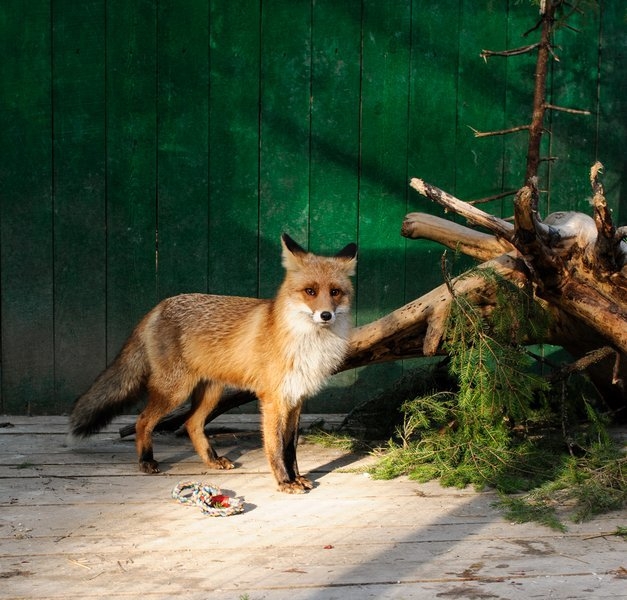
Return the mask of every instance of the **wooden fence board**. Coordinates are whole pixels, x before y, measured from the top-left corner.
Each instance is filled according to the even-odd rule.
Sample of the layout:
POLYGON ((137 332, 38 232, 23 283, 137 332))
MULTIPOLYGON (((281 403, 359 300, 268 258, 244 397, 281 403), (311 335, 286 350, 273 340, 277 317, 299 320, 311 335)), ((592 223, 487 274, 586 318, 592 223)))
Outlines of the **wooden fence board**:
MULTIPOLYGON (((410 102, 407 159, 408 178, 419 177, 451 192, 455 189, 457 169, 455 154, 458 93, 458 75, 459 49, 456 41, 459 31, 459 11, 436 2, 430 7, 428 19, 415 18, 423 6, 420 0, 414 0, 412 8, 412 18, 411 63, 409 97, 410 102)), ((408 301, 421 295, 425 289, 432 289, 442 283, 442 275, 439 269, 424 268, 425 266, 438 264, 443 251, 442 246, 429 241, 417 240, 407 244, 406 259, 406 297, 408 301)), ((416 211, 443 216, 443 211, 436 203, 427 202, 412 189, 408 196, 408 211, 416 211)))
MULTIPOLYGON (((360 85, 361 71, 361 0, 352 0, 339 4, 331 0, 314 3, 312 28, 311 125, 311 165, 309 211, 310 245, 313 250, 326 254, 334 254, 351 241, 357 241, 359 178, 360 85)), ((353 402, 352 394, 346 393, 357 377, 353 371, 336 375, 324 395, 324 402, 313 400, 306 403, 305 410, 324 411, 326 406, 332 405, 335 410, 348 411, 353 402)))
POLYGON ((108 319, 107 336, 108 358, 112 359, 143 314, 156 304, 157 296, 156 265, 156 233, 157 217, 156 202, 157 136, 156 91, 157 87, 156 54, 156 3, 140 0, 109 0, 107 7, 107 276, 107 305, 108 319))
POLYGON ((203 292, 207 289, 209 224, 208 217, 208 147, 209 19, 208 3, 191 3, 182 11, 180 2, 172 0, 158 2, 156 50, 157 54, 157 205, 158 297, 162 298, 185 292, 203 292))
POLYGON ((279 254, 279 237, 284 230, 304 247, 308 246, 309 231, 310 131, 311 23, 311 4, 304 2, 283 3, 277 0, 262 3, 261 87, 260 160, 260 193, 259 197, 260 239, 259 255, 260 265, 260 296, 273 295, 282 276, 279 254))
POLYGON ((590 41, 599 39, 599 16, 597 11, 591 10, 582 15, 574 15, 568 25, 589 32, 590 37, 579 35, 569 27, 559 29, 555 34, 556 54, 558 60, 551 61, 552 77, 552 86, 547 98, 548 103, 565 108, 590 111, 591 115, 580 115, 554 110, 549 115, 550 131, 550 156, 557 158, 550 164, 550 183, 549 210, 577 210, 591 215, 589 200, 592 194, 589 180, 590 168, 597 158, 597 123, 596 116, 598 112, 598 45, 590 41))
POLYGON ((105 1, 99 0, 77 3, 71 0, 57 0, 53 7, 52 70, 53 74, 54 164, 54 349, 55 375, 54 400, 48 396, 47 407, 52 412, 61 412, 67 405, 68 398, 77 397, 106 365, 106 270, 105 99, 105 1))
MULTIPOLYGON (((399 227, 407 210, 408 180, 406 156, 408 144, 408 128, 409 44, 411 37, 411 2, 407 0, 393 4, 368 1, 363 2, 363 56, 361 100, 362 104, 359 212, 359 244, 362 248, 361 261, 358 271, 356 307, 358 325, 405 303, 405 282, 402 276, 389 278, 388 273, 405 273, 405 239, 399 236, 399 227)), ((401 366, 376 365, 359 371, 354 393, 357 397, 383 389, 401 374, 401 366)))
POLYGON ((320 253, 335 253, 348 242, 356 241, 359 183, 360 70, 361 64, 361 0, 350 0, 339 5, 331 0, 324 0, 313 5, 312 36, 311 115, 311 173, 309 207, 310 241, 313 248, 320 253))
POLYGON ((505 126, 505 86, 496 84, 505 80, 506 69, 504 61, 491 61, 488 65, 479 57, 482 48, 505 48, 507 43, 506 29, 503 25, 503 14, 487 1, 463 0, 460 16, 458 90, 457 138, 455 152, 455 159, 457 166, 455 191, 458 197, 468 200, 488 196, 496 189, 501 189, 503 172, 502 161, 504 140, 502 136, 475 139, 471 128, 483 131, 502 130, 505 126))
POLYGON ((260 4, 246 0, 236 0, 230 3, 232 10, 224 10, 224 3, 218 0, 211 2, 210 73, 210 153, 209 158, 210 180, 209 245, 210 249, 209 290, 213 293, 224 293, 245 296, 257 296, 259 292, 259 264, 258 251, 259 215, 260 93, 260 4))
POLYGON ((52 147, 52 116, 50 54, 51 40, 51 17, 48 3, 40 1, 25 3, 17 0, 0 3, 0 46, 3 56, 18 56, 19 60, 5 61, 0 82, 0 141, 3 151, 0 175, 0 258, 2 369, 2 409, 8 412, 29 413, 46 412, 54 389, 53 256, 52 147))

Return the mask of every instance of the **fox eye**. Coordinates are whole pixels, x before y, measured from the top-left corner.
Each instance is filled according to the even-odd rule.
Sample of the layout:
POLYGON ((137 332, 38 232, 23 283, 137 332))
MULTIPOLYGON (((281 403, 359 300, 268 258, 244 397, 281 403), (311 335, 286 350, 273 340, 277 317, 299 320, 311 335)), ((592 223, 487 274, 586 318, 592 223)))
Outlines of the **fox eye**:
POLYGON ((338 296, 341 294, 341 290, 336 288, 332 288, 330 291, 330 295, 333 297, 337 297, 338 296))
POLYGON ((310 296, 316 296, 316 292, 313 288, 309 287, 304 289, 305 293, 310 296))

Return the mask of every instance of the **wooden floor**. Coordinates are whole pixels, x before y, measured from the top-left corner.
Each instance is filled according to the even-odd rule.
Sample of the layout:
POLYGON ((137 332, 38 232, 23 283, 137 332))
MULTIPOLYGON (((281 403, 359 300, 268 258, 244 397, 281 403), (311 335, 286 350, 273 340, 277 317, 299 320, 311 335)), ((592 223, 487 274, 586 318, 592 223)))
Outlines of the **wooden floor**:
POLYGON ((133 420, 121 419, 106 431, 73 448, 65 447, 66 418, 0 417, 0 599, 103 598, 271 600, 362 600, 370 598, 523 598, 627 598, 627 542, 608 534, 627 524, 627 511, 611 514, 582 525, 571 525, 565 535, 534 524, 518 525, 506 522, 492 504, 495 495, 414 483, 408 480, 375 481, 354 469, 370 460, 304 443, 299 447, 300 469, 311 473, 317 487, 306 495, 292 496, 276 492, 256 433, 218 434, 219 449, 237 463, 235 471, 205 473, 188 440, 168 433, 156 436, 155 451, 165 473, 151 477, 137 473, 132 439, 119 439, 118 427, 133 420), (229 518, 210 518, 195 507, 178 504, 170 498, 175 484, 190 479, 214 483, 230 494, 245 497, 245 513, 229 518))

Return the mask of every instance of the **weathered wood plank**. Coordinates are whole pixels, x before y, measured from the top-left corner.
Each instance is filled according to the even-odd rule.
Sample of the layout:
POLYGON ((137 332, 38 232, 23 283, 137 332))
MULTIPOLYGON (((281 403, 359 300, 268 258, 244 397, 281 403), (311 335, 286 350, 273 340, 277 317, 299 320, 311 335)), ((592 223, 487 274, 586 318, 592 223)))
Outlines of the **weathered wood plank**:
MULTIPOLYGON (((239 469, 202 475, 197 457, 194 473, 147 476, 128 470, 112 475, 104 464, 82 464, 83 452, 65 448, 57 452, 54 460, 64 458, 67 463, 48 466, 45 452, 32 456, 35 468, 4 470, 0 476, 0 600, 28 598, 138 598, 165 599, 182 595, 193 600, 210 598, 333 599, 438 597, 625 598, 625 541, 608 534, 625 523, 627 511, 620 511, 558 533, 534 524, 509 525, 492 506, 495 494, 443 488, 436 483, 419 484, 405 478, 377 482, 358 472, 337 471, 336 464, 359 465, 359 461, 340 452, 304 443, 301 462, 314 470, 317 487, 306 495, 291 496, 276 492, 258 440, 242 459, 256 463, 258 471, 239 469), (244 497, 246 512, 232 518, 214 519, 204 516, 197 507, 180 505, 170 497, 173 485, 190 476, 217 484, 227 493, 244 497)), ((53 448, 59 445, 59 434, 34 433, 32 447, 53 448)), ((10 457, 13 443, 26 435, 0 435, 0 458, 10 457)), ((99 436, 94 443, 132 449, 131 442, 99 436)), ((180 452, 173 443, 161 447, 180 452)), ((180 442, 171 435, 164 435, 170 442, 180 442)))
MULTIPOLYGON (((6 424, 0 428, 0 435, 17 435, 38 433, 55 435, 59 434, 66 435, 68 431, 68 420, 66 416, 53 415, 35 418, 23 415, 0 415, 0 424, 6 424)), ((209 424, 207 428, 209 432, 225 428, 240 431, 259 431, 259 415, 247 413, 229 413, 220 415, 209 424)), ((336 413, 323 414, 319 413, 306 413, 301 416, 301 428, 306 429, 315 424, 320 424, 327 428, 332 428, 341 424, 346 414, 336 413)), ((118 437, 118 433, 121 428, 135 423, 137 416, 125 415, 116 418, 98 434, 92 437, 96 439, 102 435, 118 437)))
MULTIPOLYGON (((360 166, 358 245, 362 248, 357 276, 355 306, 358 326, 373 320, 378 316, 405 304, 405 282, 402 276, 390 278, 385 273, 404 273, 406 241, 399 234, 399 225, 407 211, 408 185, 407 162, 409 99, 407 95, 410 67, 410 46, 412 21, 411 0, 389 3, 368 0, 363 2, 362 19, 361 145, 360 166)), ((383 367, 376 365, 358 371, 353 393, 355 397, 372 397, 393 383, 402 373, 401 363, 383 367)))

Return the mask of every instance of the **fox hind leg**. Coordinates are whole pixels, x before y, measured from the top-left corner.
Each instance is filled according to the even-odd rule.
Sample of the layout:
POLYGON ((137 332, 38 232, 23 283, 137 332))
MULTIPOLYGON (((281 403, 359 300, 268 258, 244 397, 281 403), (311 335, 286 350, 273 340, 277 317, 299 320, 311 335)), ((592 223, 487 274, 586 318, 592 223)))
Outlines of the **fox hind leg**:
POLYGON ((204 431, 206 418, 217 405, 224 387, 213 382, 200 382, 194 391, 193 396, 192 412, 187 420, 185 424, 188 434, 197 453, 206 465, 211 468, 220 469, 234 469, 234 464, 225 457, 219 457, 209 441, 204 431))
POLYGON ((158 463, 154 458, 153 452, 152 433, 155 427, 164 416, 179 404, 186 399, 182 397, 179 403, 178 398, 172 398, 155 389, 150 389, 148 403, 145 409, 139 416, 136 423, 136 449, 138 457, 140 471, 149 474, 159 473, 160 471, 158 463))
POLYGON ((182 376, 175 377, 176 369, 165 370, 162 377, 154 377, 149 380, 147 385, 148 391, 148 401, 145 408, 138 418, 136 424, 136 447, 140 470, 145 473, 151 474, 160 472, 158 463, 153 457, 152 432, 159 421, 175 408, 187 400, 191 392, 194 382, 186 377, 182 376))

